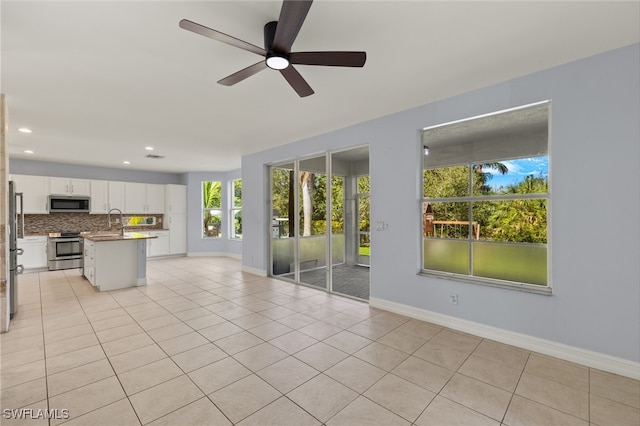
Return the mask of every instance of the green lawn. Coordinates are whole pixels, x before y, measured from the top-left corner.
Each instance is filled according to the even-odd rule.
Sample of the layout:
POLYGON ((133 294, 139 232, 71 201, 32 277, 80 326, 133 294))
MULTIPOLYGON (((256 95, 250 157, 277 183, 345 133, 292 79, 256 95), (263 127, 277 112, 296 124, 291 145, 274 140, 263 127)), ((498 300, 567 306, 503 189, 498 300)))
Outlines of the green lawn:
POLYGON ((359 255, 362 256, 370 256, 370 246, 360 246, 359 249, 359 255))

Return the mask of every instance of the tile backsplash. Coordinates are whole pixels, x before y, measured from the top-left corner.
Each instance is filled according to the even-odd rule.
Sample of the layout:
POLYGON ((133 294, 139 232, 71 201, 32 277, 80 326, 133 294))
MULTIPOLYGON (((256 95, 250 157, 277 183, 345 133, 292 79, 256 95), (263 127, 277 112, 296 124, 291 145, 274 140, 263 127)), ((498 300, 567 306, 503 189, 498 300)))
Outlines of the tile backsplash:
MULTIPOLYGON (((119 229, 118 225, 108 229, 108 216, 104 214, 70 213, 53 213, 49 214, 25 214, 25 234, 30 235, 44 235, 53 232, 80 231, 106 231, 119 229)), ((141 226, 127 226, 125 230, 159 230, 163 229, 163 214, 150 214, 143 217, 148 218, 154 218, 154 224, 141 226)), ((137 218, 141 216, 137 215, 130 215, 124 214, 124 223, 128 223, 129 218, 137 218)))

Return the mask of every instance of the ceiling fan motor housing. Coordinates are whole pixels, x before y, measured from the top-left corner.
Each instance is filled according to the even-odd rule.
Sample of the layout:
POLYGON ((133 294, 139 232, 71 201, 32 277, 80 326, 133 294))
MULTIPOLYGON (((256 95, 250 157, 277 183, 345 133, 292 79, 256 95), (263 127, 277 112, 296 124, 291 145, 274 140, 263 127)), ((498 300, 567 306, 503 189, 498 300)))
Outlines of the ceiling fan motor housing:
POLYGON ((273 52, 273 43, 277 25, 277 21, 271 21, 264 25, 264 45, 267 52, 265 62, 269 68, 280 70, 289 67, 289 57, 287 52, 273 52))

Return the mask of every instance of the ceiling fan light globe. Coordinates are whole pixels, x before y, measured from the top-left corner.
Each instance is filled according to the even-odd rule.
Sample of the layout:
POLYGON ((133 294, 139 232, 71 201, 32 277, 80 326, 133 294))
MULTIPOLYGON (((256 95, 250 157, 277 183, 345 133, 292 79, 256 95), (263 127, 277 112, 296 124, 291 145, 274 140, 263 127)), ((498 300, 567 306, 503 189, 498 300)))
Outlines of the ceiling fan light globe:
POLYGON ((281 70, 287 68, 290 64, 289 60, 285 57, 274 55, 275 56, 270 56, 266 58, 266 65, 270 68, 276 70, 281 70))

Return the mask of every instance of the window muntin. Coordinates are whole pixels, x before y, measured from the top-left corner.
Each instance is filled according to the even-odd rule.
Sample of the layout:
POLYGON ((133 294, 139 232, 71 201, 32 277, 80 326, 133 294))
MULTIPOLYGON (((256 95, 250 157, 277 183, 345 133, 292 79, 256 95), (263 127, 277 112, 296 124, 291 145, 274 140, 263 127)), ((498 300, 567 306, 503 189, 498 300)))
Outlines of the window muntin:
POLYGON ((428 273, 453 275, 462 279, 473 277, 473 281, 512 287, 548 287, 547 252, 547 224, 549 191, 547 146, 548 134, 548 102, 453 124, 451 130, 446 125, 424 130, 423 201, 421 206, 423 242, 422 271, 428 273))
POLYGON ((202 181, 202 202, 203 214, 202 218, 203 222, 203 238, 222 238, 222 189, 220 181, 202 181))
POLYGON ((230 238, 235 239, 242 239, 242 179, 236 179, 231 182, 232 209, 230 211, 230 238))

